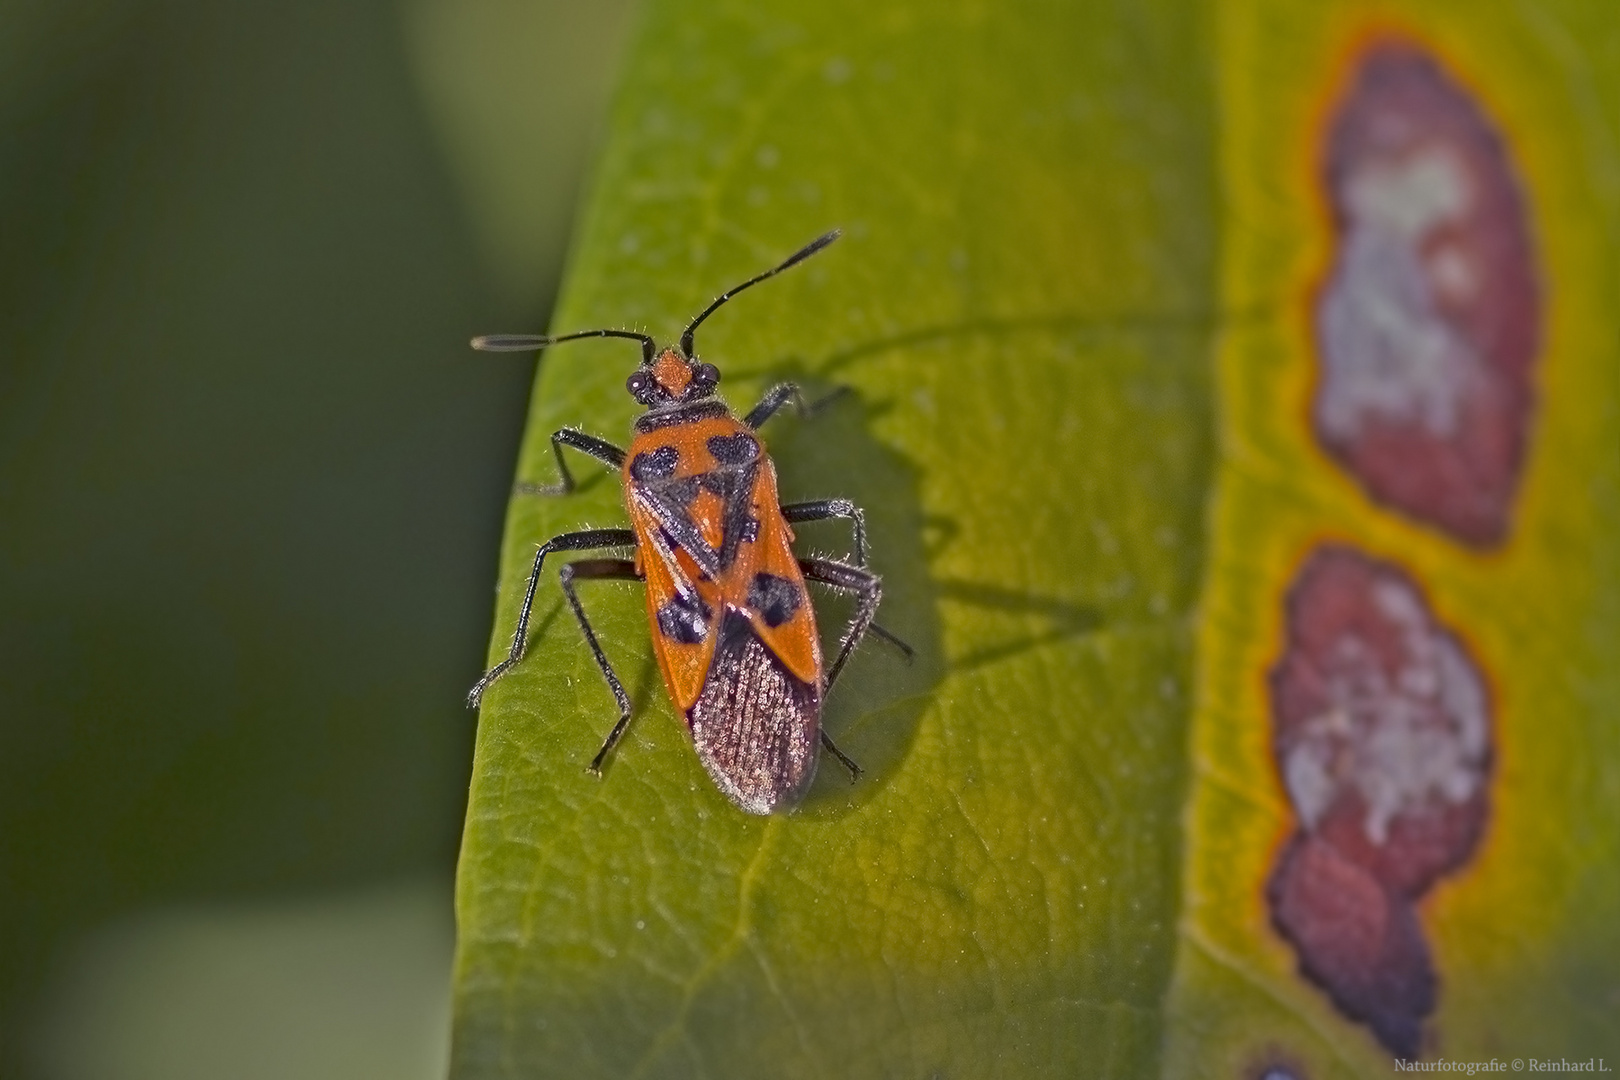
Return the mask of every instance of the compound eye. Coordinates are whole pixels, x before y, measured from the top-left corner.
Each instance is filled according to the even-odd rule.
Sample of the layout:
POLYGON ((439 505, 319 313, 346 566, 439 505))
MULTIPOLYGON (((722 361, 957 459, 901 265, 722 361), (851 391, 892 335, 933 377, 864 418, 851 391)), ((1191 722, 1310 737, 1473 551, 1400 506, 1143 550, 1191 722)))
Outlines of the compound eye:
POLYGON ((702 363, 697 368, 694 374, 694 381, 706 390, 714 388, 720 380, 720 373, 714 365, 709 363, 702 363))
POLYGON ((637 370, 628 377, 625 384, 628 392, 639 402, 645 402, 652 387, 654 381, 650 373, 643 370, 637 370))

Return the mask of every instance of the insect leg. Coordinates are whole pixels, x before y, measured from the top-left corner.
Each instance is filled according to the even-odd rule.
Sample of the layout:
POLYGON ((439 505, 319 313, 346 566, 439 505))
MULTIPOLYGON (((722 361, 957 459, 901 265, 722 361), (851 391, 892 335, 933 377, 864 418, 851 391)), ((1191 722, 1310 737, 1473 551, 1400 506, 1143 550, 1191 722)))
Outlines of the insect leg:
POLYGON ((825 499, 782 505, 780 509, 783 516, 790 523, 809 522, 834 518, 851 520, 854 546, 855 565, 864 569, 867 562, 864 515, 862 509, 852 502, 842 499, 825 499))
POLYGON ((598 548, 633 547, 635 542, 634 534, 629 529, 599 529, 562 534, 541 545, 536 554, 533 568, 527 582, 526 590, 509 655, 486 672, 469 692, 468 707, 477 709, 483 694, 489 685, 520 660, 524 652, 534 598, 545 557, 552 552, 586 550, 598 548))
POLYGON ((562 447, 566 445, 589 455, 614 468, 622 468, 626 455, 625 451, 610 442, 571 428, 564 428, 553 433, 551 437, 552 448, 562 478, 560 482, 553 484, 520 483, 517 488, 521 493, 552 496, 570 493, 575 489, 575 482, 562 454, 562 447))
POLYGON ((901 650, 909 660, 915 652, 908 644, 875 624, 873 620, 882 597, 881 579, 869 570, 827 559, 807 558, 798 562, 807 580, 814 581, 842 591, 856 593, 858 597, 856 613, 847 627, 834 662, 829 668, 825 687, 830 690, 852 652, 869 629, 901 650))
MULTIPOLYGON (((875 624, 873 620, 881 599, 881 580, 877 575, 863 568, 825 559, 799 559, 799 564, 806 578, 839 590, 857 593, 859 598, 857 611, 846 630, 837 655, 828 672, 825 688, 829 692, 849 656, 868 630, 875 632, 902 650, 909 661, 914 652, 910 646, 875 624)), ((821 736, 822 744, 850 770, 853 781, 860 773, 860 767, 837 747, 823 729, 821 736)))
POLYGON ((598 641, 576 594, 574 583, 575 579, 598 580, 639 580, 633 561, 621 559, 590 559, 564 564, 559 573, 560 585, 572 609, 599 668, 610 686, 620 710, 619 719, 588 767, 593 774, 600 775, 602 763, 621 737, 631 717, 631 702, 620 681, 616 676, 598 641))
POLYGON ((820 733, 820 740, 823 746, 839 760, 850 773, 852 784, 857 780, 863 771, 859 765, 840 750, 827 734, 824 728, 820 733))
MULTIPOLYGON (((908 663, 914 659, 915 651, 909 644, 874 620, 868 623, 866 630, 883 640, 900 652, 908 663)), ((808 579, 836 588, 840 588, 846 591, 859 591, 859 587, 853 587, 812 575, 806 560, 801 560, 800 564, 808 579)), ((796 510, 801 506, 807 506, 816 504, 795 504, 781 508, 788 521, 803 520, 817 520, 816 515, 802 518, 793 516, 789 511, 796 510)), ((831 565, 860 571, 866 573, 864 562, 854 567, 828 560, 810 560, 812 561, 825 562, 831 565)), ((843 500, 826 500, 832 503, 839 503, 843 500)), ((857 533, 858 549, 861 534, 857 533)), ((825 516, 841 516, 834 514, 829 514, 825 516)))
POLYGON ((792 383, 782 383, 770 389, 757 405, 745 416, 744 423, 751 429, 756 430, 786 404, 792 403, 796 413, 802 418, 810 417, 833 401, 850 392, 849 387, 843 386, 837 388, 824 397, 812 403, 806 403, 798 386, 792 383))
POLYGON ((915 651, 909 644, 885 628, 874 620, 868 627, 868 631, 899 651, 908 664, 914 659, 915 651))

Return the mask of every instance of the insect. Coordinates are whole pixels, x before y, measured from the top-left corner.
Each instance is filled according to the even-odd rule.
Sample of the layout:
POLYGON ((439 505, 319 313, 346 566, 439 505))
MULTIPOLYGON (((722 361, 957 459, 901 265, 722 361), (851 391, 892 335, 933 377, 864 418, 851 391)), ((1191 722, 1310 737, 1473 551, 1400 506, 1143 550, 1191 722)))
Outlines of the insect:
POLYGON ((791 807, 809 786, 817 766, 819 741, 857 777, 860 768, 836 747, 820 726, 822 702, 856 646, 870 629, 910 655, 911 649, 873 622, 882 594, 880 578, 868 569, 863 510, 843 498, 781 504, 774 467, 756 431, 786 405, 809 412, 796 384, 780 383, 740 420, 716 394, 720 372, 694 354, 694 334, 703 321, 738 293, 805 260, 839 238, 836 229, 816 239, 781 263, 722 294, 686 327, 677 346, 660 349, 651 336, 625 330, 601 329, 556 336, 490 335, 473 339, 474 349, 524 352, 586 337, 618 337, 640 342, 643 361, 625 382, 630 395, 647 410, 636 420, 629 450, 569 427, 550 436, 562 482, 542 490, 553 495, 573 491, 574 481, 561 450, 568 446, 620 470, 631 528, 590 529, 559 535, 538 547, 510 650, 469 692, 469 706, 476 708, 487 688, 522 659, 542 565, 553 552, 633 548, 633 558, 588 558, 564 564, 558 574, 561 589, 619 706, 619 718, 589 767, 597 776, 632 717, 630 700, 600 645, 575 591, 578 580, 644 580, 654 649, 670 697, 685 717, 697 754, 718 787, 743 810, 760 815, 791 807), (830 666, 825 666, 806 581, 855 595, 856 609, 830 666), (837 518, 851 522, 854 562, 795 556, 791 524, 837 518))

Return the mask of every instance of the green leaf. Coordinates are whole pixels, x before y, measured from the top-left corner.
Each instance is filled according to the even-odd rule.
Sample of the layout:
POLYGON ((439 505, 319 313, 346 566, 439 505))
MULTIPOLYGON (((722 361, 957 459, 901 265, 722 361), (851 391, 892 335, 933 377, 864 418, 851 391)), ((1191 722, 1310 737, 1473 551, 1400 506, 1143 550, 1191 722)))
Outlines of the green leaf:
MULTIPOLYGON (((788 499, 842 494, 864 504, 886 595, 881 620, 918 650, 912 666, 871 640, 828 701, 828 730, 868 771, 855 786, 828 765, 796 813, 762 820, 739 813, 707 780, 657 679, 638 587, 586 585, 591 620, 636 703, 636 719, 600 781, 584 771, 616 712, 549 571, 540 585, 528 658, 486 696, 460 873, 455 1076, 872 1075, 1109 1075, 1152 1070, 1171 963, 1195 604, 1212 452, 1208 368, 1213 262, 1212 87, 1201 20, 1177 4, 983 6, 654 2, 634 49, 554 330, 635 326, 669 340, 707 300, 834 225, 847 235, 826 253, 734 301, 705 325, 700 347, 740 410, 778 377, 855 391, 814 420, 776 419, 764 430, 788 499)), ((545 354, 519 476, 553 480, 548 433, 568 423, 623 442, 636 409, 621 388, 637 357, 630 342, 576 342, 545 354)), ((624 523, 615 477, 585 462, 582 490, 566 498, 517 497, 508 523, 492 658, 507 645, 536 543, 561 531, 624 523)), ((838 526, 804 525, 800 541, 821 551, 848 549, 838 526)), ((823 634, 836 632, 842 608, 825 605, 823 634)))
MULTIPOLYGON (((1407 906, 1440 987, 1419 1048, 1428 1057, 1620 1058, 1609 1019, 1620 958, 1615 714, 1620 713, 1620 459, 1614 454, 1617 266, 1616 19, 1594 0, 1462 8, 1445 0, 1408 4, 1399 26, 1352 3, 1041 5, 710 4, 653 0, 630 64, 554 330, 635 327, 669 340, 708 300, 836 224, 845 240, 717 313, 700 340, 739 410, 776 379, 854 390, 812 421, 783 417, 765 428, 787 499, 841 495, 866 505, 887 626, 917 646, 912 666, 870 641, 829 699, 826 726, 867 771, 855 787, 830 766, 795 813, 760 820, 737 811, 707 780, 661 687, 636 586, 598 584, 584 602, 636 705, 636 719, 600 781, 584 771, 616 714, 549 570, 540 585, 529 657, 486 696, 461 870, 454 1076, 686 1076, 1385 1075, 1391 1050, 1305 976, 1266 896, 1281 852, 1301 828, 1279 769, 1272 674, 1289 644, 1288 592, 1313 551, 1335 545, 1390 569, 1477 669, 1491 712, 1483 837, 1407 906), (1477 101, 1522 189, 1546 304, 1528 440, 1505 540, 1471 545, 1368 496, 1312 435, 1313 309, 1337 237, 1320 186, 1324 124, 1358 48, 1387 37, 1417 43, 1477 101)), ((597 340, 544 356, 519 478, 554 480, 548 434, 566 424, 623 441, 636 410, 622 390, 635 347, 597 340)), ((505 653, 536 544, 561 531, 623 524, 616 478, 592 464, 574 496, 513 500, 491 659, 505 653)), ((846 530, 807 524, 800 541, 825 552, 847 549, 846 530)), ((834 635, 848 609, 826 604, 822 633, 834 635)))

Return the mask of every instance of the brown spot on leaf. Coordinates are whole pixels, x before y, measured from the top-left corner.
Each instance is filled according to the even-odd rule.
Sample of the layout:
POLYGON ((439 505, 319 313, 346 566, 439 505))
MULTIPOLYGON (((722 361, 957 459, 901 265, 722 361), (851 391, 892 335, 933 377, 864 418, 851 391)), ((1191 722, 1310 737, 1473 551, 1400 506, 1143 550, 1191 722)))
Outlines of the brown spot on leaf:
POLYGON ((1373 499, 1477 547, 1499 543, 1507 534, 1532 411, 1531 368, 1539 346, 1542 300, 1535 269, 1526 206, 1503 142, 1472 96, 1427 54, 1413 45, 1384 42, 1366 50, 1330 125, 1324 174, 1335 230, 1333 268, 1316 301, 1314 326, 1321 369, 1312 410, 1315 432, 1327 451, 1352 473, 1373 499))
POLYGON ((1435 976, 1412 906, 1437 878, 1469 859, 1485 826, 1490 758, 1490 697, 1480 670, 1460 639, 1435 619, 1420 589, 1404 571, 1344 546, 1325 545, 1311 554, 1288 593, 1286 650, 1270 673, 1274 754, 1301 828, 1282 853, 1267 890, 1274 923, 1299 953, 1302 973, 1324 988, 1344 1014, 1367 1024, 1395 1054, 1415 1056, 1423 1018, 1433 1009, 1435 976))
POLYGON ((1421 1044, 1421 1023, 1435 1005, 1435 979, 1428 950, 1410 903, 1326 842, 1308 833, 1299 833, 1286 847, 1267 887, 1274 923, 1297 949, 1302 973, 1328 991, 1336 1006, 1350 1018, 1367 1024, 1387 1048, 1405 1058, 1416 1058, 1421 1044))

